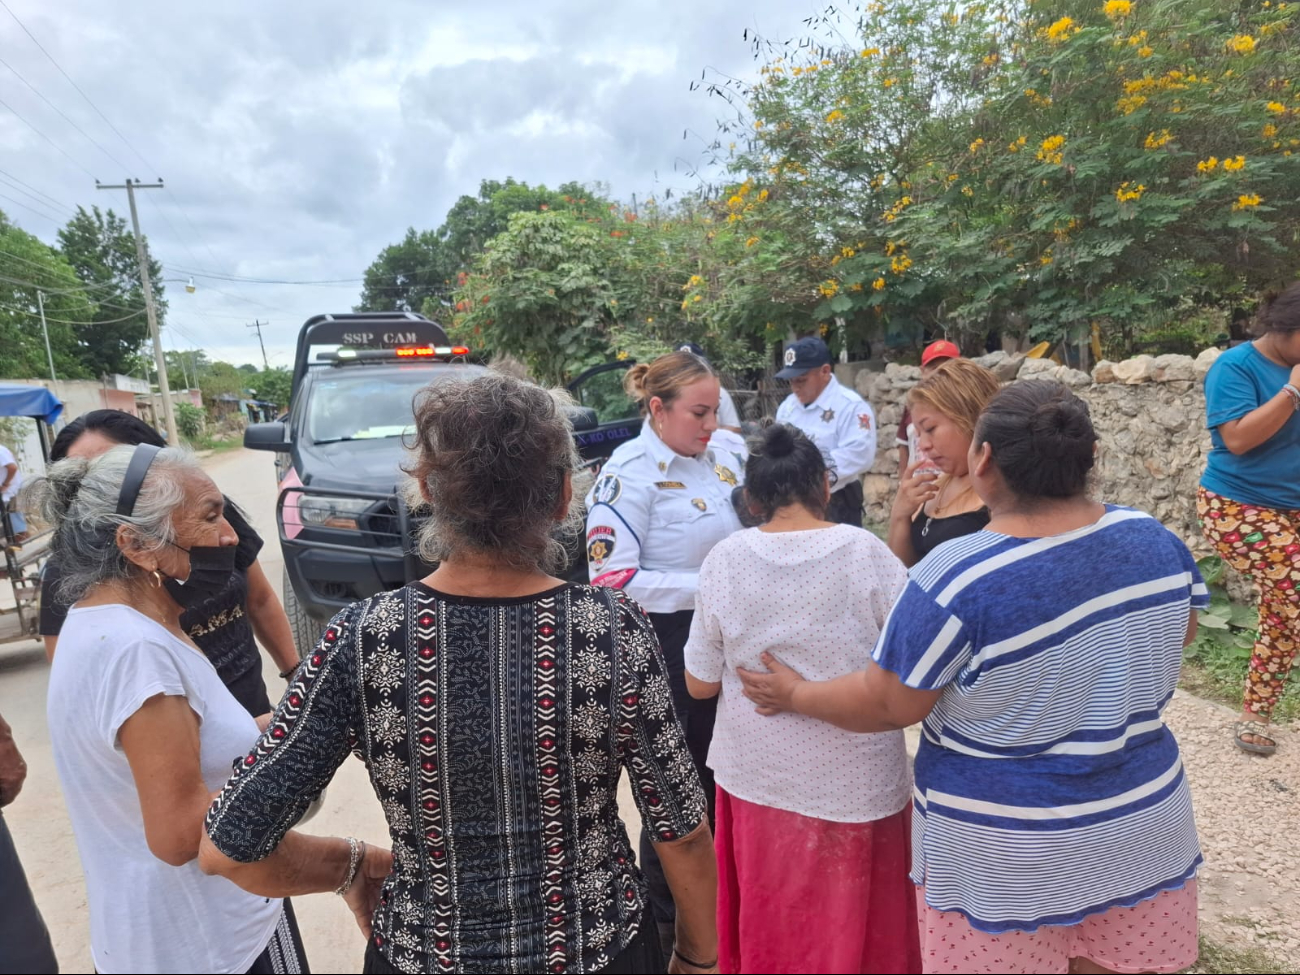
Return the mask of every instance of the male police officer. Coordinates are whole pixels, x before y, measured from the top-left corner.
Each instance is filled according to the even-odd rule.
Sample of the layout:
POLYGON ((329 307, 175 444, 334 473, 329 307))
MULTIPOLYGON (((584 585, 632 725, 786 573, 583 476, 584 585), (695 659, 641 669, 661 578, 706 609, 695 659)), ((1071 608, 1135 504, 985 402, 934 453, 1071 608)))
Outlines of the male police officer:
POLYGON ((776 378, 789 380, 792 392, 777 409, 776 419, 793 425, 803 431, 820 449, 832 474, 832 494, 826 517, 830 520, 862 527, 863 493, 861 477, 873 464, 876 448, 876 424, 872 408, 859 394, 840 384, 833 374, 829 349, 819 337, 805 337, 786 347, 784 358, 785 365, 776 378))

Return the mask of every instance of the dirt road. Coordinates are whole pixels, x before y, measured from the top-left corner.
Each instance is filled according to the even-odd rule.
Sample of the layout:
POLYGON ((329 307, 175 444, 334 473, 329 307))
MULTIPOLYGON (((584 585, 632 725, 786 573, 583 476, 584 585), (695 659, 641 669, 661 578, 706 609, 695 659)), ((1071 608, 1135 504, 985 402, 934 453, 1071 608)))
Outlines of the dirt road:
MULTIPOLYGON (((1202 930, 1215 941, 1262 948, 1300 970, 1300 860, 1295 853, 1295 839, 1300 833, 1300 735, 1282 731, 1278 756, 1255 760, 1235 751, 1229 740, 1230 711, 1226 708, 1179 693, 1167 715, 1182 744, 1206 859, 1200 878, 1202 930)), ((26 788, 5 814, 53 937, 64 972, 90 972, 87 911, 79 861, 54 771, 45 724, 46 666, 42 647, 29 643, 0 646, 0 711, 10 723, 31 768, 26 788)), ((274 521, 275 493, 271 455, 240 450, 209 459, 207 467, 222 489, 245 509, 267 542, 260 558, 267 575, 278 587, 283 572, 274 521)), ((364 944, 345 905, 329 894, 298 898, 296 907, 312 967, 316 972, 360 972, 364 944)), ((348 760, 327 792, 321 812, 303 828, 308 832, 356 837, 387 843, 383 818, 359 762, 348 760)), ((268 659, 264 672, 274 700, 282 683, 268 659)), ((624 817, 634 825, 636 813, 624 796, 624 817)))

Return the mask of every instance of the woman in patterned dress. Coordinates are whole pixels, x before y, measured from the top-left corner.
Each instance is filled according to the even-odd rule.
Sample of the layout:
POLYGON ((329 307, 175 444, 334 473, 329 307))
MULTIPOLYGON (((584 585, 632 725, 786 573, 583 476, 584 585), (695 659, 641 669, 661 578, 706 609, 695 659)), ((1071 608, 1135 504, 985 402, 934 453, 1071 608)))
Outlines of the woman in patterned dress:
POLYGON ((572 478, 578 464, 569 424, 556 398, 539 388, 502 375, 487 375, 468 382, 431 385, 417 401, 412 483, 430 507, 421 552, 439 568, 418 583, 356 603, 336 616, 298 672, 267 733, 241 764, 210 812, 201 863, 252 891, 276 888, 276 878, 293 874, 302 860, 288 830, 351 751, 362 757, 388 822, 393 851, 392 871, 366 873, 364 853, 355 854, 339 886, 374 882, 379 890, 373 916, 363 916, 367 972, 648 972, 665 970, 644 884, 616 804, 619 775, 626 769, 644 825, 654 837, 679 909, 672 972, 710 971, 716 964, 716 870, 702 789, 674 713, 669 686, 654 630, 639 605, 620 590, 568 584, 551 574, 565 559, 561 536, 576 516, 572 478))

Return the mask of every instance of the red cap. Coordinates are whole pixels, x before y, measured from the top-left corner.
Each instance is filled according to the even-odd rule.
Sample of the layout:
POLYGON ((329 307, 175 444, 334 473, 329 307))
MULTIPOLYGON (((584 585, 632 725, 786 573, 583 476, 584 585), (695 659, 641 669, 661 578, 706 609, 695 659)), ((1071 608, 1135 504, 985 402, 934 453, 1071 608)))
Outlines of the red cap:
POLYGON ((942 359, 961 358, 960 348, 954 343, 948 340, 937 340, 926 347, 921 358, 921 365, 926 365, 935 360, 942 359))

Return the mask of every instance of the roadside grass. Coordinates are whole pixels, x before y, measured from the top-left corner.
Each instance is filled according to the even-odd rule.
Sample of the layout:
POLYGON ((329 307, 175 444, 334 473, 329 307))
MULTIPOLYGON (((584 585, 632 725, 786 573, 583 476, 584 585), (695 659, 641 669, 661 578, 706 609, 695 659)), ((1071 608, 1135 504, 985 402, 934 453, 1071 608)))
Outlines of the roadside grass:
POLYGON ((1295 973, 1300 970, 1296 962, 1287 963, 1279 959, 1264 948, 1256 946, 1246 947, 1218 943, 1203 937, 1200 941, 1200 957, 1194 966, 1183 971, 1192 975, 1213 975, 1239 973, 1295 973))

